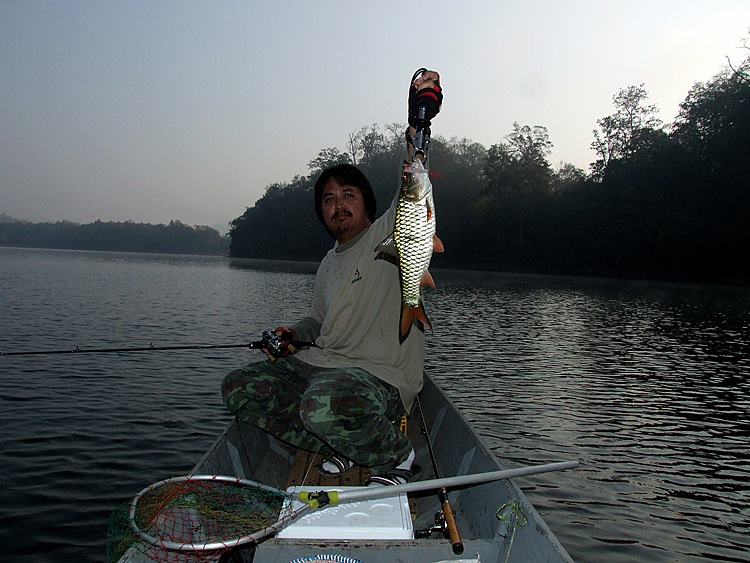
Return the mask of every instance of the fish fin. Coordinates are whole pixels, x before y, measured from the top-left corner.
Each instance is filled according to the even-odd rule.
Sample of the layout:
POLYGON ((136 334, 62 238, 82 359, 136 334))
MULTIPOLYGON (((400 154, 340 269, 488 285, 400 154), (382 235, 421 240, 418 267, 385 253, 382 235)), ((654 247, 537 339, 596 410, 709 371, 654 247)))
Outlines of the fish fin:
POLYGON ((441 253, 439 252, 444 252, 444 246, 442 242, 437 236, 438 235, 433 235, 433 251, 436 252, 441 253))
POLYGON ((400 321, 400 325, 399 338, 400 344, 403 344, 409 334, 414 316, 411 307, 407 305, 402 303, 400 321))
POLYGON ((398 250, 396 246, 394 235, 395 234, 391 233, 376 247, 375 251, 379 251, 391 256, 398 257, 398 250))
POLYGON ((421 300, 420 301, 419 306, 411 308, 412 309, 413 317, 418 320, 426 327, 432 332, 432 328, 429 320, 424 309, 424 306, 421 300))
POLYGON ((414 307, 404 304, 402 304, 400 324, 400 343, 403 343, 406 339, 411 328, 413 320, 417 320, 432 331, 430 323, 423 306, 421 300, 418 306, 414 307))
POLYGON ((431 275, 428 269, 423 276, 420 282, 420 287, 427 286, 431 287, 435 290, 435 285, 434 280, 431 275))

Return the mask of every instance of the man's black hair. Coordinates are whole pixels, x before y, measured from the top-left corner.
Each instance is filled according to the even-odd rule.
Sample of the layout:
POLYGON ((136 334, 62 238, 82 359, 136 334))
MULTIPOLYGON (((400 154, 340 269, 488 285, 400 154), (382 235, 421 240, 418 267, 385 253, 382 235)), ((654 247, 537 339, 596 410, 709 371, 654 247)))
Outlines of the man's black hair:
MULTIPOLYGON (((315 208, 316 213, 321 223, 325 226, 325 220, 322 209, 322 197, 323 191, 328 181, 332 179, 342 186, 351 186, 359 188, 363 195, 366 214, 371 224, 375 221, 377 204, 371 184, 364 174, 357 168, 350 164, 342 163, 324 170, 318 178, 314 186, 315 208)), ((329 229, 329 234, 333 235, 329 229)))

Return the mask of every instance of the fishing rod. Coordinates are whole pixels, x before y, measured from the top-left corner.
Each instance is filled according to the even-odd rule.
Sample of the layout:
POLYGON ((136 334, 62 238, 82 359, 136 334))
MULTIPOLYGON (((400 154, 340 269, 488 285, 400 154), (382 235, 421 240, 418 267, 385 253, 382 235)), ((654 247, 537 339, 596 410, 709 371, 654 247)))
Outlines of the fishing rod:
POLYGON ((413 141, 415 149, 415 158, 419 156, 426 160, 430 138, 431 133, 430 128, 430 123, 426 118, 426 106, 420 106, 417 116, 416 133, 413 138, 413 141))
POLYGON ((71 349, 50 350, 9 352, 0 351, 0 356, 20 356, 43 355, 66 354, 81 354, 86 353, 90 354, 103 353, 122 353, 133 352, 156 351, 215 349, 248 347, 246 348, 256 348, 257 341, 243 344, 209 345, 191 345, 169 346, 155 346, 151 343, 149 346, 137 347, 97 348, 83 348, 76 346, 71 349))
POLYGON ((314 342, 283 340, 276 335, 274 331, 263 331, 261 340, 239 344, 154 346, 152 342, 149 346, 133 347, 93 348, 82 348, 78 346, 70 349, 10 352, 0 351, 0 356, 22 356, 45 355, 72 354, 122 353, 154 351, 199 350, 241 348, 268 350, 269 359, 273 360, 295 352, 302 347, 315 346, 314 342))
MULTIPOLYGON (((458 555, 464 552, 464 548, 455 519, 455 514, 450 503, 446 487, 438 487, 438 496, 442 506, 442 510, 437 513, 435 519, 437 525, 441 531, 445 534, 445 527, 447 527, 447 535, 449 536, 453 552, 458 555)), ((416 397, 416 406, 421 420, 422 432, 425 436, 429 452, 432 462, 436 479, 441 479, 438 466, 427 427, 419 397, 416 397)), ((427 531, 428 535, 432 530, 427 531)))
POLYGON ((407 141, 414 146, 415 151, 413 157, 426 161, 431 135, 431 119, 439 110, 442 100, 442 95, 439 83, 439 78, 435 79, 429 78, 434 82, 434 87, 421 90, 415 90, 414 82, 428 70, 424 67, 417 70, 412 77, 409 95, 410 114, 409 119, 410 125, 414 127, 415 133, 412 138, 407 128, 407 141))

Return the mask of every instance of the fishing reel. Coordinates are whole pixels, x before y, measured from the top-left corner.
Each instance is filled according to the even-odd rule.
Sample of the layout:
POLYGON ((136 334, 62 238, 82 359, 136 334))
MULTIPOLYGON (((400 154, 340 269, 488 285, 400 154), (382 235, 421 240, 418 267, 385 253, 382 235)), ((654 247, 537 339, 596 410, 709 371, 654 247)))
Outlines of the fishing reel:
POLYGON ((407 139, 415 148, 415 156, 421 155, 426 156, 429 146, 431 132, 430 127, 430 121, 426 120, 426 108, 421 106, 418 110, 417 117, 415 121, 416 134, 412 137, 409 135, 409 131, 407 128, 407 139))
POLYGON ((262 333, 261 337, 262 347, 268 350, 268 357, 272 362, 279 358, 287 356, 296 353, 297 349, 292 342, 292 331, 284 329, 281 338, 277 335, 275 330, 267 330, 262 333))
POLYGON ((433 533, 439 534, 444 538, 450 538, 446 519, 443 510, 439 510, 435 512, 434 523, 432 527, 422 530, 416 530, 414 533, 416 538, 427 538, 431 537, 433 533))
POLYGON ((415 156, 422 155, 423 159, 427 154, 429 146, 431 132, 430 127, 432 118, 439 113, 443 98, 442 90, 439 84, 439 79, 434 81, 434 87, 417 90, 414 83, 423 73, 428 72, 426 68, 420 68, 413 75, 409 92, 409 125, 415 129, 415 136, 411 136, 408 127, 406 132, 407 142, 415 146, 415 156))
POLYGON ((302 347, 312 347, 316 346, 314 342, 298 341, 293 340, 294 333, 291 330, 281 327, 282 335, 278 336, 276 333, 276 329, 263 331, 261 335, 261 340, 248 343, 248 347, 252 349, 258 349, 266 351, 269 361, 274 362, 278 359, 294 354, 302 347))

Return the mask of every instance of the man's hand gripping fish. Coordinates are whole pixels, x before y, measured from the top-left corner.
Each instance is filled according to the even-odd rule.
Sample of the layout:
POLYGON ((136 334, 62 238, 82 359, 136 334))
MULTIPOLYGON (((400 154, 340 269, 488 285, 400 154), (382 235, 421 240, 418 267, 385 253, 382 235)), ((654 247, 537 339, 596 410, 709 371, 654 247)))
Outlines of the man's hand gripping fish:
POLYGON ((432 330, 421 300, 421 287, 427 285, 436 287, 428 269, 433 251, 444 252, 443 244, 436 236, 435 212, 429 171, 424 168, 421 160, 418 158, 405 168, 397 206, 394 231, 375 249, 397 257, 400 277, 402 307, 400 321, 400 338, 403 343, 415 318, 432 330))

